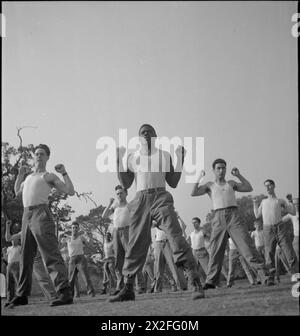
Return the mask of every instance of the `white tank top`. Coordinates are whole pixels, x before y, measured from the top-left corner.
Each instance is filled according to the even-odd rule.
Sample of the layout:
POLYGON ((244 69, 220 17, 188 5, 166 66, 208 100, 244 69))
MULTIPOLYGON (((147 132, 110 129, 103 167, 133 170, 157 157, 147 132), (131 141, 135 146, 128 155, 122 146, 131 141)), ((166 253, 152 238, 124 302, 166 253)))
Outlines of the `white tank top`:
POLYGON ((227 182, 226 181, 224 185, 218 185, 218 184, 214 182, 210 187, 210 191, 209 195, 212 200, 213 205, 213 209, 215 210, 223 208, 227 208, 233 206, 237 206, 237 204, 234 191, 231 185, 227 182))
POLYGON ((157 228, 156 229, 156 234, 155 239, 156 241, 160 241, 167 240, 167 236, 165 232, 164 231, 157 228))
POLYGON ((191 239, 191 245, 192 249, 196 250, 198 249, 205 248, 204 236, 202 230, 198 231, 194 230, 190 235, 191 239))
POLYGON ((72 257, 78 255, 82 255, 84 254, 83 247, 83 243, 80 235, 75 239, 74 239, 71 237, 68 241, 68 248, 69 256, 72 257))
POLYGON ((24 182, 22 196, 23 194, 23 203, 24 207, 27 207, 42 204, 48 204, 48 197, 51 190, 51 188, 45 180, 44 177, 49 172, 44 172, 42 173, 37 173, 27 176, 24 182))
POLYGON ((129 210, 127 206, 127 205, 124 207, 117 207, 114 209, 113 218, 113 224, 114 228, 120 228, 125 227, 129 225, 129 210))
POLYGON ((167 160, 166 153, 160 150, 158 150, 153 154, 149 156, 142 154, 139 151, 129 156, 128 161, 128 167, 135 175, 136 191, 144 190, 147 189, 165 187, 165 178, 166 172, 170 171, 170 165, 167 160))

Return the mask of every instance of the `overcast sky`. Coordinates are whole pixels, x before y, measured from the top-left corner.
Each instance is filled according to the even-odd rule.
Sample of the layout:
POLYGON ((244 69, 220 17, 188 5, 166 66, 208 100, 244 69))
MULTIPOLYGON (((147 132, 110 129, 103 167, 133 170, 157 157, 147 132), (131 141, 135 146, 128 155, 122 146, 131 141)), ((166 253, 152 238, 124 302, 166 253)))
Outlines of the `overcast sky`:
MULTIPOLYGON (((51 2, 2 2, 2 8, 6 21, 6 37, 2 41, 2 140, 17 146, 16 126, 34 126, 38 128, 23 130, 24 144, 47 143, 52 152, 48 167, 52 172, 56 163, 64 163, 78 192, 92 191, 96 203, 106 205, 118 181, 115 173, 99 173, 96 168, 96 160, 101 151, 96 149, 97 140, 106 135, 118 140, 119 129, 127 129, 128 138, 136 136, 140 125, 145 122, 153 124, 159 136, 200 137, 204 137, 205 148, 203 165, 207 173, 207 181, 213 178, 211 163, 215 158, 222 157, 228 162, 228 170, 236 165, 254 187, 254 194, 264 193, 263 181, 268 178, 276 180, 278 196, 283 197, 288 193, 298 194, 298 171, 297 40, 291 34, 292 25, 291 18, 297 10, 296 2, 276 2, 51 2)), ((192 185, 185 182, 185 173, 173 194, 176 208, 191 230, 191 217, 198 216, 203 220, 212 207, 208 196, 190 198, 192 185)), ((75 215, 86 214, 93 205, 72 197, 68 203, 77 211, 75 215)), ((134 195, 134 185, 129 191, 129 201, 134 195)))

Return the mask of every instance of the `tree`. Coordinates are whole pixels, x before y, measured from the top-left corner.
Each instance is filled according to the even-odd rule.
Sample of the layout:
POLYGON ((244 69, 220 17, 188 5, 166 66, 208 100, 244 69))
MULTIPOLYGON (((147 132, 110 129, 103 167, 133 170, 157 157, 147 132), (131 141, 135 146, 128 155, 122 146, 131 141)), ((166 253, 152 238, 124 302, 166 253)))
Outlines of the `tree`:
MULTIPOLYGON (((7 245, 5 238, 5 232, 6 228, 5 224, 8 219, 12 220, 14 222, 22 223, 23 207, 22 200, 15 195, 14 188, 15 181, 18 174, 20 164, 22 159, 29 167, 32 163, 34 150, 34 145, 30 144, 26 146, 23 145, 23 140, 21 134, 22 129, 32 126, 25 127, 17 128, 17 135, 20 141, 18 148, 13 147, 7 142, 2 142, 2 186, 1 219, 1 240, 2 246, 7 245)), ((72 209, 66 202, 68 198, 68 195, 59 192, 53 187, 49 196, 49 206, 53 215, 56 224, 57 232, 63 228, 62 223, 65 223, 71 220, 71 215, 74 211, 72 209)), ((77 197, 80 198, 91 201, 97 206, 90 196, 92 192, 86 192, 80 193, 76 192, 77 197)))

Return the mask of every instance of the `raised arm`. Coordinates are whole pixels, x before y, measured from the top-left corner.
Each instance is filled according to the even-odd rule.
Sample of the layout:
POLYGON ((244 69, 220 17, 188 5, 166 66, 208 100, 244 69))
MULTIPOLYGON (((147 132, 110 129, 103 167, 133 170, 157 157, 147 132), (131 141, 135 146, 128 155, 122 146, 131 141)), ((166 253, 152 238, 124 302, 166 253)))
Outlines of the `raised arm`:
POLYGON ((259 199, 254 198, 253 201, 253 208, 254 214, 256 219, 260 218, 262 215, 262 205, 263 201, 262 200, 260 206, 258 206, 259 201, 257 200, 259 199))
POLYGON ((110 216, 111 214, 114 210, 112 206, 114 202, 114 198, 110 198, 109 203, 105 209, 104 210, 102 214, 102 218, 104 219, 110 216))
POLYGON ((23 187, 23 183, 25 179, 26 174, 28 174, 31 170, 30 168, 23 163, 22 164, 21 166, 20 166, 18 174, 15 182, 14 189, 16 197, 20 197, 22 194, 23 187))
POLYGON ((184 164, 184 160, 186 153, 186 151, 183 146, 178 146, 175 152, 175 153, 177 157, 177 163, 176 168, 174 168, 171 156, 169 156, 169 161, 170 165, 169 168, 170 168, 168 172, 166 172, 166 181, 171 188, 176 188, 178 184, 181 177, 183 164, 184 164))
MULTIPOLYGON (((122 161, 126 151, 127 150, 123 147, 119 147, 118 146, 116 155, 117 161, 117 175, 121 185, 126 189, 129 189, 132 184, 134 180, 134 173, 128 168, 128 164, 125 170, 124 166, 123 168, 123 163, 122 161)), ((128 159, 129 161, 129 156, 128 159)))
POLYGON ((237 168, 233 168, 231 172, 233 176, 234 176, 239 179, 241 183, 238 183, 234 181, 229 181, 230 183, 233 187, 235 191, 242 192, 249 192, 253 191, 252 185, 250 183, 247 179, 242 176, 237 168))
POLYGON ((46 181, 59 191, 71 196, 73 196, 75 193, 73 184, 63 164, 59 164, 55 166, 56 171, 61 174, 62 174, 64 181, 64 182, 61 181, 58 177, 58 176, 52 173, 45 176, 46 181))
POLYGON ((205 185, 201 185, 199 184, 203 182, 205 174, 205 173, 204 169, 203 171, 202 169, 196 183, 193 186, 193 188, 191 194, 192 197, 197 196, 201 196, 209 192, 210 191, 209 187, 209 183, 203 184, 205 185))
POLYGON ((9 220, 6 222, 6 226, 5 239, 7 242, 11 242, 14 238, 21 238, 21 232, 20 232, 16 234, 11 235, 10 230, 12 222, 13 221, 9 220))

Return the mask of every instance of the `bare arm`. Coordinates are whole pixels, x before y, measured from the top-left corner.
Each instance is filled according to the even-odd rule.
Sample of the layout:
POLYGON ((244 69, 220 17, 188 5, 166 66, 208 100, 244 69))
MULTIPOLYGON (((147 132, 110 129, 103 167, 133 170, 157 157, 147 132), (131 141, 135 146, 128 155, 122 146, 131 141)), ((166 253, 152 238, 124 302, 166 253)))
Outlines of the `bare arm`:
POLYGON ((11 225, 11 221, 7 221, 6 224, 5 240, 8 242, 10 242, 15 238, 21 238, 21 232, 20 232, 16 234, 11 235, 10 230, 11 225))
POLYGON ((129 189, 132 184, 134 180, 134 173, 130 170, 129 169, 127 165, 126 170, 123 166, 122 160, 126 150, 125 149, 124 147, 119 147, 121 148, 117 148, 117 175, 121 185, 126 189, 129 189))
POLYGON ((234 181, 229 181, 235 191, 242 192, 249 192, 253 191, 253 187, 252 186, 248 180, 242 176, 237 168, 233 168, 231 174, 236 177, 240 180, 241 183, 238 183, 234 181))
POLYGON ((22 194, 23 187, 23 183, 25 179, 26 173, 27 175, 30 171, 30 168, 24 165, 21 165, 19 169, 19 173, 18 174, 15 182, 14 189, 16 197, 20 197, 22 194))
POLYGON ((262 201, 259 207, 258 206, 258 202, 255 198, 253 201, 253 206, 254 214, 256 219, 260 218, 262 215, 262 201))
POLYGON ((59 191, 71 196, 73 196, 75 193, 73 184, 65 169, 65 167, 61 164, 55 166, 55 168, 57 172, 62 174, 64 181, 64 182, 61 181, 58 177, 58 176, 52 173, 45 176, 46 181, 52 185, 59 191))
POLYGON ((181 177, 183 164, 184 164, 184 160, 186 152, 183 146, 178 146, 175 152, 177 157, 177 165, 175 170, 174 168, 171 156, 169 156, 170 168, 168 172, 166 172, 166 181, 171 188, 176 188, 178 184, 181 177))
POLYGON ((191 194, 192 197, 197 196, 201 196, 209 192, 210 191, 209 187, 209 183, 203 184, 205 185, 200 185, 200 183, 204 180, 205 172, 203 169, 200 173, 200 174, 197 181, 193 186, 193 188, 191 194))
POLYGON ((109 203, 105 209, 104 210, 102 214, 102 218, 104 219, 110 216, 111 214, 114 210, 112 206, 114 202, 114 200, 112 197, 109 201, 109 203))

